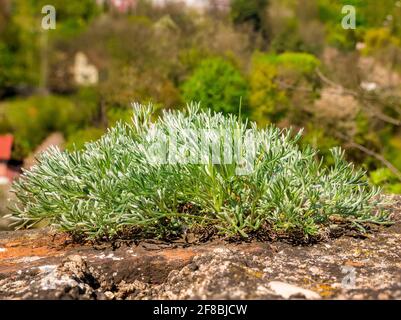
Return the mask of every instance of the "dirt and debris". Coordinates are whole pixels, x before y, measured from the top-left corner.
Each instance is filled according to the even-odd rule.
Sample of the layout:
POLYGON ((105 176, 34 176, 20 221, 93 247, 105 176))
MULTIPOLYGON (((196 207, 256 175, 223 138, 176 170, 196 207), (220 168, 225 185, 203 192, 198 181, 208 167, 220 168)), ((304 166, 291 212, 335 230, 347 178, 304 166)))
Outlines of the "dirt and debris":
POLYGON ((392 212, 393 226, 383 227, 362 237, 350 234, 309 245, 297 245, 281 241, 228 242, 216 239, 203 243, 186 244, 166 243, 160 241, 122 242, 118 246, 104 244, 100 246, 75 243, 66 234, 55 234, 48 229, 6 232, 0 232, 0 299, 216 299, 401 299, 401 197, 396 197, 392 212))

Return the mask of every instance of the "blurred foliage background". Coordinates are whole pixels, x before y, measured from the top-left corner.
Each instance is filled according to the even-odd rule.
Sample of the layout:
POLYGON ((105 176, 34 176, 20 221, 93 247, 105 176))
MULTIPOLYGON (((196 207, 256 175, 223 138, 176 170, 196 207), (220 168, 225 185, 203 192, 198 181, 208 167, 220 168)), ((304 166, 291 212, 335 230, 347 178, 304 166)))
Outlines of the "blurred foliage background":
POLYGON ((64 147, 71 150, 101 136, 104 131, 118 121, 130 119, 131 102, 152 102, 160 108, 181 108, 186 101, 201 101, 203 106, 224 112, 238 112, 240 103, 245 114, 261 126, 273 123, 283 127, 305 128, 305 143, 310 143, 325 155, 332 146, 339 145, 346 149, 348 158, 368 170, 372 183, 382 186, 387 192, 401 193, 401 1, 391 0, 209 0, 207 6, 198 7, 184 6, 176 1, 165 1, 163 5, 156 5, 149 0, 71 0, 0 0, 0 133, 11 133, 16 137, 13 158, 21 161, 30 155, 47 136, 54 132, 62 132, 66 141, 64 147), (48 3, 57 9, 57 26, 55 30, 43 30, 41 8, 48 3), (341 25, 343 5, 354 5, 356 9, 356 29, 344 30, 341 25), (94 72, 94 81, 78 81, 77 75, 94 72), (79 53, 84 57, 79 66, 79 53))

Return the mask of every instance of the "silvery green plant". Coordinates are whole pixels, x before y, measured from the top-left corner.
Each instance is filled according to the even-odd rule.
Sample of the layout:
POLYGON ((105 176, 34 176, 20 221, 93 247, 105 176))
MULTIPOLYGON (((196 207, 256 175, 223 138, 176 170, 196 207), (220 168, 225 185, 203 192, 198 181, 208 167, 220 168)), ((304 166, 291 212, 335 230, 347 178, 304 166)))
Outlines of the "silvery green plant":
POLYGON ((266 230, 289 235, 295 233, 306 237, 319 235, 330 222, 330 217, 334 215, 361 227, 365 222, 386 223, 388 217, 381 208, 379 190, 369 185, 364 172, 355 168, 344 160, 344 154, 338 148, 331 150, 336 163, 331 167, 324 167, 321 161, 317 161, 317 151, 310 147, 302 148, 298 144, 301 134, 272 126, 262 129, 235 116, 200 110, 198 105, 192 104, 184 111, 166 111, 154 121, 153 107, 134 105, 132 123, 120 123, 109 131, 98 141, 86 144, 84 150, 70 152, 52 148, 40 155, 37 165, 25 172, 12 188, 18 199, 13 216, 24 226, 30 227, 43 220, 63 231, 67 231, 90 239, 109 238, 115 237, 128 230, 139 231, 143 236, 160 237, 183 234, 187 229, 214 226, 222 235, 245 237, 266 230), (227 141, 234 141, 235 148, 231 150, 232 161, 227 161, 227 150, 219 145, 217 149, 217 159, 211 148, 204 148, 198 137, 191 132, 222 132, 227 141), (179 132, 174 141, 174 154, 164 141, 171 136, 171 132, 179 132), (184 155, 189 153, 198 156, 190 161, 184 155), (248 168, 244 173, 239 169, 248 168), (182 210, 186 207, 192 210, 182 210))

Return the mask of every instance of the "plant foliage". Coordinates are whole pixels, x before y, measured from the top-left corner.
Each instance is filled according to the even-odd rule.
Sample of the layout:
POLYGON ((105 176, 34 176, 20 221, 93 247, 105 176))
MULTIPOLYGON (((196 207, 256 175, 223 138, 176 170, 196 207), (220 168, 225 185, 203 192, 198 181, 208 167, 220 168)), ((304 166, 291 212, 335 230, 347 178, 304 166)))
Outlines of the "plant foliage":
MULTIPOLYGON (((357 170, 343 159, 343 152, 336 148, 331 151, 335 160, 333 167, 324 167, 316 158, 318 152, 310 147, 301 148, 298 143, 301 133, 294 135, 291 131, 271 126, 259 130, 254 123, 242 122, 237 116, 199 110, 199 105, 190 105, 186 111, 166 111, 153 123, 151 107, 135 106, 132 123, 120 123, 96 142, 88 143, 82 151, 68 152, 53 148, 41 155, 38 164, 22 175, 13 188, 19 200, 13 215, 25 226, 31 226, 43 220, 47 221, 61 230, 89 238, 107 238, 117 236, 124 230, 139 230, 146 236, 164 236, 179 235, 191 228, 213 226, 226 236, 238 236, 245 237, 267 229, 286 234, 297 233, 307 237, 319 235, 329 223, 332 215, 339 216, 356 224, 368 222, 386 223, 387 216, 380 209, 379 190, 368 184, 362 171, 357 170), (202 154, 199 142, 186 132, 188 130, 215 129, 228 132, 230 137, 239 140, 239 155, 250 150, 246 138, 250 133, 254 140, 255 150, 253 168, 248 174, 239 175, 236 170, 238 166, 237 162, 214 164, 211 152, 202 154), (177 137, 177 148, 185 154, 188 149, 201 154, 201 163, 180 161, 164 163, 152 161, 150 150, 158 133, 167 133, 173 131, 183 133, 177 137)), ((218 157, 223 158, 223 152, 220 147, 218 157)))
POLYGON ((238 70, 229 62, 221 58, 211 58, 203 61, 188 80, 182 85, 183 96, 186 100, 199 101, 206 107, 212 108, 217 111, 236 113, 236 107, 242 99, 246 103, 248 93, 246 81, 238 70))

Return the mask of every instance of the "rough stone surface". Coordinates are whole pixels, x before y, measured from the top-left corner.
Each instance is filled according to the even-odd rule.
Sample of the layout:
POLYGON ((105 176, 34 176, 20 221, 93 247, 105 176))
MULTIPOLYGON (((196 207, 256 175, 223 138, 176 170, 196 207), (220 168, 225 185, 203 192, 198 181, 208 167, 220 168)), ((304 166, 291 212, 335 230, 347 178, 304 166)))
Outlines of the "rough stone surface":
POLYGON ((321 296, 315 292, 298 287, 290 284, 279 281, 271 281, 268 286, 271 290, 276 294, 286 299, 292 298, 295 297, 301 297, 305 299, 321 299, 321 296))
POLYGON ((392 216, 395 224, 389 227, 383 227, 363 237, 350 234, 308 246, 299 246, 283 242, 264 242, 232 243, 216 240, 201 244, 188 244, 184 242, 168 243, 150 240, 138 243, 125 242, 95 245, 73 243, 67 235, 53 233, 48 229, 8 232, 0 232, 0 299, 321 299, 401 299, 401 201, 397 197, 392 216))

